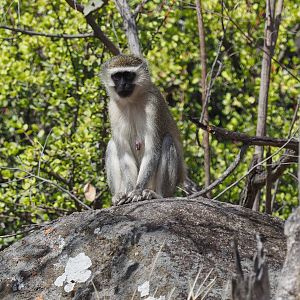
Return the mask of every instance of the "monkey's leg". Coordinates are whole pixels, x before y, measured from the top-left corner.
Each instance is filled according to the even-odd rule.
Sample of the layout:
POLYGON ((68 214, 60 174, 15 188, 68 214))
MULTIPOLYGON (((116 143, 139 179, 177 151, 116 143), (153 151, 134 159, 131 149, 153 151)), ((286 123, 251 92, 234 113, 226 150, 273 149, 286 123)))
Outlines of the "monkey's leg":
POLYGON ((136 161, 132 152, 130 145, 127 141, 122 140, 117 144, 112 138, 109 143, 107 148, 106 161, 106 165, 107 175, 109 186, 113 195, 112 201, 114 205, 120 205, 127 202, 126 201, 128 197, 128 193, 133 190, 137 180, 138 172, 136 161))
POLYGON ((124 203, 128 203, 133 202, 151 199, 154 199, 171 196, 174 194, 178 180, 178 175, 180 159, 177 152, 175 145, 171 136, 169 134, 164 137, 161 149, 161 153, 159 159, 156 173, 154 176, 155 178, 154 191, 150 189, 136 189, 129 193, 127 198, 124 203))
POLYGON ((158 166, 156 177, 156 183, 155 192, 164 197, 169 197, 174 195, 178 181, 178 176, 180 160, 175 144, 172 137, 168 133, 164 138, 162 146, 160 160, 158 166))

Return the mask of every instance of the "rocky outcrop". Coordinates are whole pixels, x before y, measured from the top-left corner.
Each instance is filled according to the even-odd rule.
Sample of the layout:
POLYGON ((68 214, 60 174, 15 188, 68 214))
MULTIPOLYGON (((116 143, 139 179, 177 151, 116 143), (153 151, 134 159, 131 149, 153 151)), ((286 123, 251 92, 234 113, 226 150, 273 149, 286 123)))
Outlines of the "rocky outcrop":
POLYGON ((40 300, 63 299, 170 299, 187 299, 188 293, 196 293, 202 283, 199 293, 208 293, 206 299, 228 299, 224 296, 229 293, 230 281, 235 268, 232 247, 233 237, 237 240, 244 270, 249 271, 253 268, 252 260, 256 247, 255 234, 259 232, 264 235, 264 245, 266 249, 270 281, 274 288, 285 257, 286 241, 283 232, 283 225, 280 220, 239 207, 202 198, 191 200, 177 198, 146 201, 100 210, 75 213, 46 225, 11 246, 0 253, 0 299, 13 299, 17 300, 32 299, 40 300))
POLYGON ((298 207, 292 214, 288 219, 285 225, 285 233, 288 238, 287 241, 287 254, 283 269, 280 277, 276 300, 300 300, 300 207, 298 207))

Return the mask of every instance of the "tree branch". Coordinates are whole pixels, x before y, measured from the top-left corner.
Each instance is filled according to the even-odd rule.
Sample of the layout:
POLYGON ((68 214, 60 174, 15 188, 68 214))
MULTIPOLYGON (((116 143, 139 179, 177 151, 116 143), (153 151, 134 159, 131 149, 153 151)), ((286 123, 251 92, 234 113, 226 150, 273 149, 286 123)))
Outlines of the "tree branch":
POLYGON ((67 34, 54 34, 41 32, 37 32, 25 29, 11 27, 4 25, 0 25, 0 28, 3 29, 12 31, 18 33, 20 33, 32 36, 40 36, 54 38, 74 39, 81 38, 85 38, 94 37, 94 33, 88 33, 71 35, 67 34))
MULTIPOLYGON (((297 163, 298 159, 295 151, 294 151, 289 150, 285 152, 275 164, 273 164, 272 171, 270 175, 270 180, 273 182, 277 180, 289 166, 291 162, 292 163, 297 163)), ((255 176, 253 180, 253 184, 259 188, 262 188, 266 182, 267 178, 267 171, 263 171, 265 172, 260 173, 255 176)))
POLYGON ((19 168, 5 167, 0 166, 0 169, 5 169, 18 171, 26 173, 26 174, 36 178, 37 179, 43 182, 45 182, 49 184, 54 186, 63 192, 69 195, 69 196, 83 207, 87 209, 87 210, 91 210, 91 208, 87 205, 84 203, 73 194, 69 191, 57 183, 48 179, 36 175, 31 172, 19 168))
POLYGON ((238 141, 248 145, 269 146, 278 147, 282 147, 293 150, 297 152, 298 150, 298 146, 299 142, 291 139, 279 139, 270 137, 266 137, 250 136, 246 134, 238 132, 226 130, 226 129, 218 127, 211 125, 206 125, 200 122, 195 118, 190 118, 190 120, 200 128, 205 130, 214 135, 220 139, 234 141, 238 141))
POLYGON ((142 56, 141 46, 140 45, 139 41, 137 28, 135 20, 135 15, 131 13, 130 8, 126 0, 115 0, 115 3, 118 10, 123 20, 124 27, 128 42, 129 47, 131 52, 136 55, 141 56, 142 56))
MULTIPOLYGON (((200 122, 204 122, 206 125, 209 121, 208 106, 207 90, 207 60, 205 40, 205 33, 203 20, 202 9, 202 5, 201 0, 196 0, 196 6, 198 26, 199 45, 200 51, 201 75, 201 93, 202 111, 200 119, 200 122)), ((210 155, 209 136, 208 132, 204 131, 203 134, 203 141, 204 159, 205 181, 205 187, 208 187, 210 184, 210 155)), ((208 195, 206 196, 210 197, 209 193, 207 191, 208 195)))
MULTIPOLYGON (((120 54, 120 50, 114 45, 104 33, 101 29, 96 22, 94 16, 93 18, 92 14, 87 14, 89 15, 85 16, 87 22, 92 28, 94 32, 94 36, 100 39, 105 46, 112 54, 116 55, 120 54)), ((84 7, 75 0, 65 0, 72 8, 82 13, 83 15, 84 11, 84 7)))
POLYGON ((245 154, 247 149, 248 149, 248 145, 243 145, 238 155, 233 162, 220 177, 208 186, 199 192, 195 193, 188 198, 196 198, 198 197, 206 194, 213 189, 227 178, 236 168, 243 158, 245 154))
POLYGON ((266 170, 266 199, 265 210, 267 214, 272 214, 272 208, 273 210, 272 203, 272 187, 273 183, 272 178, 272 162, 271 151, 270 147, 268 147, 267 156, 269 158, 266 163, 267 163, 266 170))
MULTIPOLYGON (((249 46, 254 48, 253 44, 254 46, 255 44, 255 48, 258 49, 263 52, 266 53, 262 47, 258 45, 254 37, 250 35, 245 33, 241 27, 231 18, 227 9, 226 10, 226 16, 230 21, 237 29, 245 39, 249 46)), ((283 64, 278 60, 273 57, 271 59, 291 76, 296 80, 299 82, 300 82, 300 78, 295 75, 283 64)))
POLYGON ((144 6, 149 0, 142 0, 136 7, 133 14, 133 17, 136 18, 139 13, 140 13, 144 6))
MULTIPOLYGON (((227 191, 236 185, 243 179, 248 176, 258 167, 263 165, 268 159, 269 158, 267 158, 262 161, 255 164, 247 171, 247 173, 242 176, 234 182, 231 184, 225 189, 212 199, 215 200, 217 199, 227 191)), ((286 145, 287 144, 289 143, 294 136, 294 134, 287 142, 278 149, 271 155, 272 157, 278 154, 281 150, 285 148, 286 145)), ((293 157, 294 157, 294 155, 290 156, 293 157)))

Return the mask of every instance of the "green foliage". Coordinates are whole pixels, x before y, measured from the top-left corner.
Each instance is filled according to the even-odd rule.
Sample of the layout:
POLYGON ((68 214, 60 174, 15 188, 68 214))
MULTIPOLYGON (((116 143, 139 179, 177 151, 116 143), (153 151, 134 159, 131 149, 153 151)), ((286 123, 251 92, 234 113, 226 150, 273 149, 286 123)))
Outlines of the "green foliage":
MULTIPOLYGON (((25 225, 48 221, 82 208, 64 190, 68 191, 90 206, 98 207, 111 205, 104 172, 104 155, 109 136, 106 97, 98 76, 102 61, 110 57, 99 40, 95 38, 69 40, 22 34, 0 29, 1 46, 0 57, 0 207, 0 235, 21 231, 25 225), (90 182, 97 188, 98 196, 94 203, 84 200, 83 186, 90 182)), ((196 143, 196 127, 187 119, 191 116, 199 117, 201 113, 199 41, 196 14, 193 2, 155 0, 146 2, 137 19, 141 43, 152 70, 153 78, 167 97, 173 114, 181 131, 188 166, 195 181, 203 185, 203 151, 196 143)), ((216 58, 218 46, 226 30, 219 58, 222 62, 222 71, 213 86, 209 109, 211 124, 251 134, 255 133, 262 52, 257 49, 262 43, 265 10, 263 2, 246 2, 225 1, 227 9, 222 12, 221 2, 215 0, 203 3, 209 70, 216 58), (251 37, 252 43, 245 36, 251 37)), ((29 29, 37 32, 75 34, 91 31, 83 16, 68 6, 65 1, 24 1, 19 8, 18 1, 7 1, 1 6, 2 24, 29 29)), ((268 116, 268 136, 287 137, 299 92, 299 82, 275 63, 272 68, 268 116)), ((298 1, 294 0, 286 3, 275 57, 295 74, 299 73, 299 62, 293 29, 298 24, 300 13, 298 1)), ((126 38, 122 29, 122 22, 112 0, 95 14, 101 28, 113 42, 126 52, 126 38)), ((285 218, 297 204, 297 192, 294 177, 297 168, 292 165, 281 179, 276 197, 275 215, 285 218)), ((218 178, 235 158, 239 150, 239 145, 218 141, 212 137, 212 178, 218 178)), ((251 149, 246 159, 233 174, 212 192, 216 195, 246 172, 253 153, 251 149)), ((244 180, 238 186, 229 190, 221 197, 222 201, 238 203, 244 180)), ((0 246, 9 244, 15 237, 0 239, 0 246)), ((130 5, 134 8, 139 1, 131 1, 130 5)))

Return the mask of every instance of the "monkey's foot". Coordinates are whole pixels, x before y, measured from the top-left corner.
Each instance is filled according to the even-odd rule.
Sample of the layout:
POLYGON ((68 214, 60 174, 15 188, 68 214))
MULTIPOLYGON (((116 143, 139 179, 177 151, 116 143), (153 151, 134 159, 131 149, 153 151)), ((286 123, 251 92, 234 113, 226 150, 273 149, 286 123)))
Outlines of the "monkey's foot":
POLYGON ((118 206, 119 205, 124 204, 127 198, 127 197, 126 193, 121 192, 116 194, 112 197, 112 202, 114 206, 118 206))
POLYGON ((157 199, 161 198, 163 197, 152 190, 150 189, 145 189, 142 191, 142 195, 144 200, 157 199))
POLYGON ((138 202, 139 201, 148 200, 153 199, 162 198, 161 196, 152 190, 148 189, 140 190, 142 189, 136 189, 132 191, 127 195, 127 198, 124 203, 138 202))

